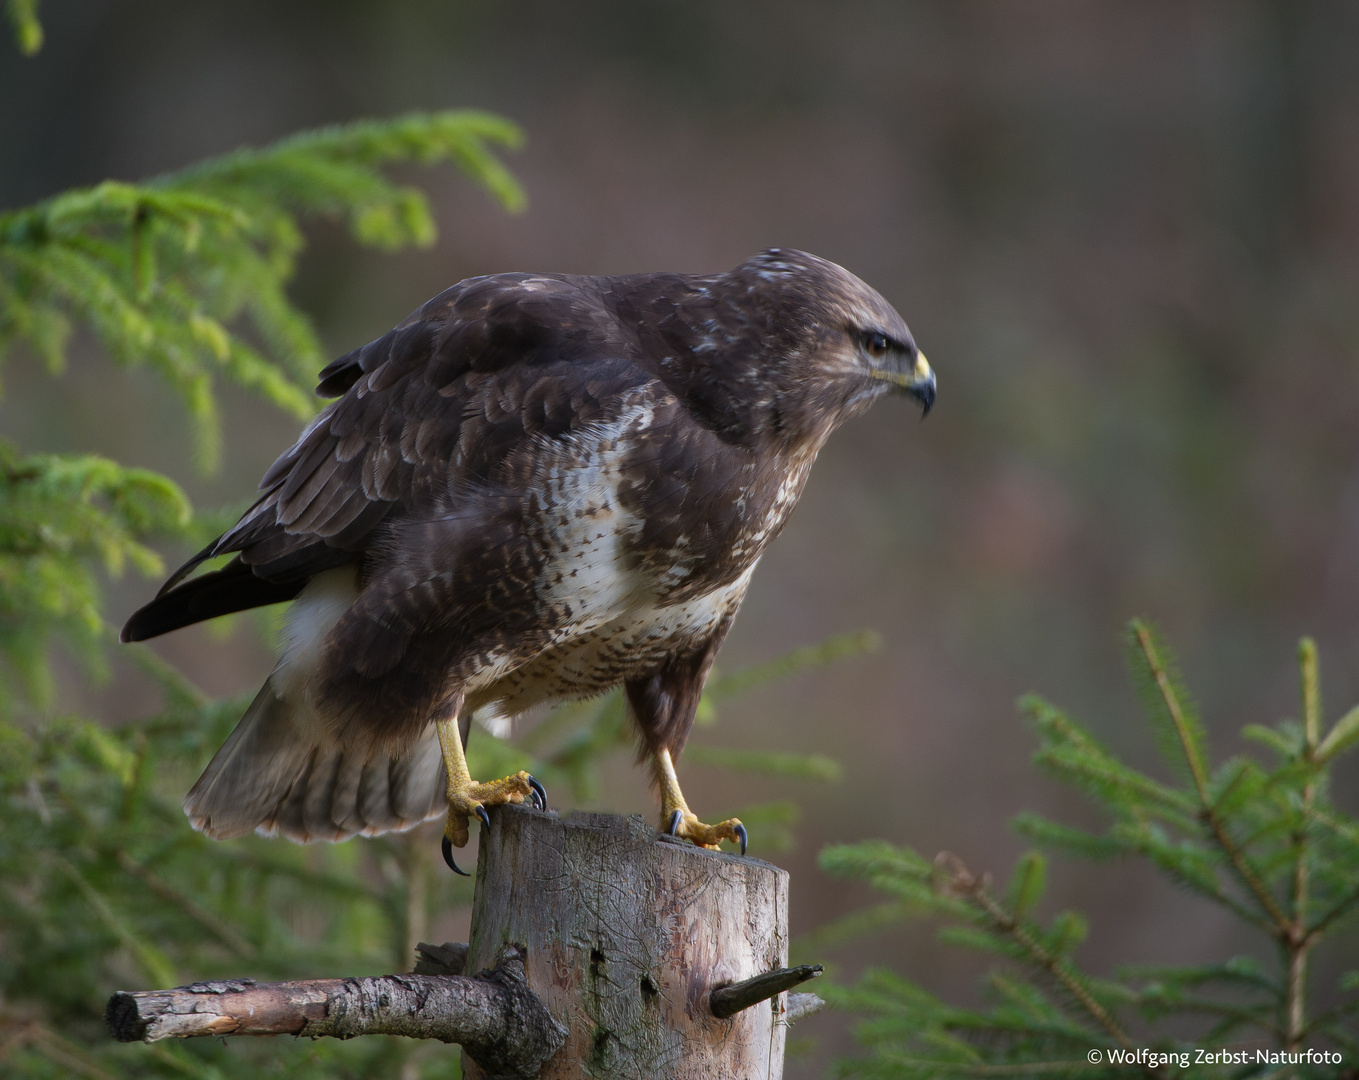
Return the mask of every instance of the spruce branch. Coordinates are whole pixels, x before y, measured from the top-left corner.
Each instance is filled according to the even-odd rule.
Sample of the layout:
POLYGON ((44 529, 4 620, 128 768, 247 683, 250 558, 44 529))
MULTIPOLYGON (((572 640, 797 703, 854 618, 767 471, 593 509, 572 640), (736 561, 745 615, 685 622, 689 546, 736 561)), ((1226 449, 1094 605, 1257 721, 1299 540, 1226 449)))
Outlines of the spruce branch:
POLYGON ((1199 748, 1184 714, 1181 704, 1146 625, 1140 621, 1134 621, 1132 631, 1179 738, 1200 804, 1200 815, 1218 845, 1226 855, 1235 873, 1269 918, 1280 941, 1285 942, 1292 936, 1292 927, 1289 920, 1236 843, 1232 839, 1225 823, 1218 814, 1208 788, 1208 780, 1199 748))
MULTIPOLYGON (((215 469, 222 445, 216 387, 230 381, 303 421, 318 409, 309 383, 324 362, 321 344, 307 317, 291 303, 286 292, 304 244, 303 222, 318 217, 345 218, 358 242, 388 250, 434 242, 434 220, 424 193, 391 181, 384 171, 392 164, 451 162, 509 211, 523 208, 523 192, 495 154, 520 144, 519 130, 505 120, 478 111, 447 111, 330 127, 234 153, 141 183, 107 181, 0 214, 0 358, 15 343, 26 344, 55 375, 62 371, 72 327, 85 325, 115 363, 148 366, 180 396, 193 422, 194 459, 203 472, 215 469)), ((127 565, 152 576, 162 571, 159 555, 144 542, 152 536, 187 536, 191 530, 189 504, 169 479, 88 455, 37 455, 26 458, 0 446, 0 651, 15 679, 0 688, 0 708, 49 707, 55 690, 47 659, 50 640, 61 639, 96 675, 104 669, 105 628, 95 564, 116 575, 127 565)), ((8 12, 23 41, 40 34, 34 0, 9 0, 8 12)), ((172 691, 183 703, 192 695, 182 686, 172 691)), ((171 681, 163 670, 155 672, 164 687, 171 681)))
POLYGON ((818 644, 794 648, 764 663, 753 665, 729 674, 716 674, 709 682, 705 695, 715 700, 738 696, 767 683, 785 680, 795 674, 875 651, 881 646, 881 638, 875 631, 863 630, 836 635, 818 644))
POLYGON ((1330 930, 1342 919, 1351 914, 1359 904, 1359 887, 1356 887, 1337 902, 1308 929, 1303 940, 1310 946, 1330 930))
MULTIPOLYGON (((1324 736, 1315 645, 1305 640, 1299 647, 1302 718, 1247 733, 1280 755, 1272 768, 1241 757, 1210 769, 1204 734, 1173 674, 1173 661, 1145 624, 1133 623, 1129 637, 1151 727, 1187 774, 1183 789, 1173 792, 1114 758, 1077 724, 1043 701, 1025 699, 1041 741, 1036 760, 1089 794, 1114 820, 1101 836, 1022 814, 1015 827, 1041 844, 1087 860, 1136 853, 1186 889, 1225 908, 1269 942, 1269 963, 1246 956, 1200 966, 1124 968, 1108 982, 1087 978, 1066 958, 1084 930, 1080 918, 1057 916, 1046 928, 1027 918, 1042 888, 1041 864, 1031 854, 1019 859, 1004 901, 951 856, 941 856, 934 872, 945 895, 935 902, 920 893, 923 861, 916 853, 878 841, 827 850, 821 864, 832 872, 852 874, 891 894, 897 902, 841 921, 846 928, 925 911, 945 917, 941 940, 990 952, 1022 967, 1018 978, 999 968, 987 976, 995 1002, 984 1010, 949 1008, 906 980, 877 970, 854 987, 829 993, 837 1003, 869 1017, 857 1032, 872 1056, 844 1065, 847 1072, 918 1079, 992 1069, 1032 1070, 1039 1076, 1081 1071, 1083 1063, 1059 1061, 1064 1051, 1081 1058, 1089 1049, 1089 1029, 1114 1034, 1088 1003, 1098 1006, 1126 1035, 1125 1008, 1134 1009, 1151 1024, 1174 1023, 1171 1035, 1138 1034, 1139 1045, 1178 1052, 1253 1036, 1284 1052, 1327 1042, 1348 1054, 1359 1053, 1359 1000, 1349 999, 1308 1020, 1306 1008, 1310 959, 1332 929, 1359 907, 1353 869, 1359 856, 1359 823, 1328 801, 1329 739, 1337 754, 1359 742, 1349 737, 1352 710, 1324 736), (1083 1046, 1062 1023, 1066 1012, 1088 1032, 1083 1046), (1046 989, 1059 991, 1050 1004, 1046 989)), ((1359 990, 1358 973, 1341 982, 1341 991, 1359 990)), ((1317 1076, 1347 1076, 1343 1066, 1317 1070, 1317 1076)))
POLYGON ((204 907, 172 886, 123 850, 119 849, 114 852, 114 859, 122 869, 142 883, 154 894, 177 908, 201 926, 234 954, 243 958, 253 958, 257 953, 255 947, 238 932, 204 907))
POLYGON ((38 16, 38 0, 6 0, 6 12, 13 29, 16 45, 23 56, 35 56, 41 49, 44 38, 43 28, 38 16))
MULTIPOLYGON (((88 1080, 118 1080, 114 1076, 96 1064, 82 1048, 45 1025, 36 1021, 30 1020, 19 1024, 16 1029, 0 1046, 0 1062, 3 1062, 19 1049, 28 1046, 56 1065, 88 1080)), ((4 1017, 0 1015, 0 1031, 5 1025, 4 1017)))
POLYGON ((1287 989, 1284 1004, 1286 1031, 1285 1046, 1293 1050, 1300 1044, 1305 1028, 1305 1014, 1307 963, 1311 944, 1315 939, 1308 934, 1307 917, 1309 875, 1308 831, 1315 794, 1315 775, 1312 770, 1319 739, 1321 710, 1317 653, 1315 643, 1306 637, 1299 645, 1298 654, 1300 673, 1304 738, 1303 761, 1310 771, 1302 792, 1302 808, 1293 838, 1292 918, 1290 932, 1284 946, 1287 959, 1287 989))
POLYGON ((64 193, 36 205, 0 214, 0 354, 11 341, 26 341, 54 371, 60 370, 71 322, 86 324, 116 362, 150 365, 180 394, 195 422, 195 454, 206 472, 215 467, 221 439, 214 386, 220 377, 235 382, 303 420, 317 409, 307 384, 324 360, 311 323, 287 300, 286 289, 303 244, 302 220, 319 216, 345 219, 358 242, 386 250, 433 243, 437 230, 424 192, 394 183, 383 172, 392 163, 450 161, 508 210, 522 209, 524 194, 494 152, 520 143, 519 130, 500 118, 476 111, 450 111, 329 127, 284 139, 266 148, 243 150, 138 184, 112 181, 64 193))
MULTIPOLYGON (((1320 1031, 1327 1031, 1337 1022, 1347 1018, 1359 1015, 1359 998, 1332 1007, 1318 1014, 1304 1026, 1302 1033, 1303 1039, 1320 1031)), ((1359 1045, 1358 1039, 1355 1045, 1359 1045)))
MULTIPOLYGON (((200 711, 210 702, 207 696, 185 675, 146 646, 138 644, 128 649, 125 654, 135 666, 151 678, 171 706, 200 711)), ((116 628, 107 627, 104 636, 105 644, 111 646, 119 642, 116 628)))
POLYGON ((55 855, 51 857, 55 866, 73 882, 98 920, 133 956, 152 980, 172 983, 175 979, 171 964, 162 951, 136 933, 127 920, 116 913, 108 901, 80 871, 66 859, 55 855))
POLYGON ((935 868, 939 875, 940 887, 946 894, 963 898, 985 914, 994 929, 1018 945, 1027 960, 1042 971, 1121 1047, 1129 1050, 1134 1045, 1130 1036, 1107 1009, 1092 996, 1082 978, 1065 958, 1041 944, 1014 911, 1008 910, 989 893, 985 875, 973 875, 956 855, 945 852, 936 857, 935 868))

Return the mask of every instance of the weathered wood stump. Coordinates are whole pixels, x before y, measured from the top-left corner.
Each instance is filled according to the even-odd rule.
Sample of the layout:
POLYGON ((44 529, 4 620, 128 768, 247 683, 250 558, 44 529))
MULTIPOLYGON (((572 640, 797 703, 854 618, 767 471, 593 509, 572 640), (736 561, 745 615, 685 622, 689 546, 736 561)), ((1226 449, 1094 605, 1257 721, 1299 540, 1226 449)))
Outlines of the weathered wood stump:
POLYGON ((508 805, 495 811, 481 841, 470 944, 419 945, 415 974, 258 984, 250 979, 215 981, 166 990, 118 992, 105 1011, 111 1032, 120 1041, 235 1035, 351 1036, 393 1034, 462 1044, 465 1076, 482 1080, 591 1077, 595 1080, 780 1080, 786 1026, 824 1004, 814 995, 787 992, 822 971, 817 965, 786 969, 788 875, 756 859, 703 850, 657 834, 641 817, 555 813, 508 805))
MULTIPOLYGON (((757 859, 704 850, 661 836, 640 817, 576 813, 564 817, 508 805, 492 815, 492 828, 481 839, 467 972, 493 967, 502 948, 511 943, 525 947, 527 983, 568 1032, 565 1043, 541 1069, 542 1080, 629 1078, 777 1080, 782 1074, 788 996, 786 992, 720 1020, 712 1011, 711 991, 785 967, 787 960, 788 874, 757 859)), ((479 1080, 487 1075, 464 1053, 464 1075, 479 1080)))

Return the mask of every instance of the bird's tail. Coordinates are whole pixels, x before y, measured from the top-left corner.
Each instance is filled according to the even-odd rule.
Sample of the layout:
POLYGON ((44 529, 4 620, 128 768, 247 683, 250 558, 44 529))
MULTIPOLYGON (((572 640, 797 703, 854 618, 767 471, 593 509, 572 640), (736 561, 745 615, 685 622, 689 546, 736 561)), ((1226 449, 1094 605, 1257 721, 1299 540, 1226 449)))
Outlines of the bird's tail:
POLYGON ((445 812, 446 775, 435 730, 430 726, 419 740, 394 753, 379 745, 342 746, 319 724, 277 695, 272 675, 186 797, 183 806, 194 828, 215 839, 226 839, 257 831, 265 835, 282 835, 297 842, 332 841, 407 829, 445 812))

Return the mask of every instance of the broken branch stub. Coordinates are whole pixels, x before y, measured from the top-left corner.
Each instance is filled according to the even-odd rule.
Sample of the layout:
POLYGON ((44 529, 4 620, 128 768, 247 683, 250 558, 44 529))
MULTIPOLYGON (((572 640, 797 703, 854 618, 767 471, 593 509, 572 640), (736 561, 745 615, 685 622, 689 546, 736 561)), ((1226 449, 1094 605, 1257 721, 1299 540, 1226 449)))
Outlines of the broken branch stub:
POLYGON ((771 998, 823 973, 822 965, 804 965, 796 967, 779 969, 713 990, 709 997, 709 1008, 715 1017, 726 1018, 771 998))
POLYGON ((511 945, 500 949, 497 966, 476 976, 416 974, 258 984, 250 980, 199 983, 170 990, 114 994, 105 1015, 115 1039, 127 1042, 205 1036, 290 1034, 299 1036, 348 1038, 359 1035, 387 1034, 457 1043, 490 1076, 533 1078, 564 1041, 566 1033, 526 983, 523 950, 511 945))

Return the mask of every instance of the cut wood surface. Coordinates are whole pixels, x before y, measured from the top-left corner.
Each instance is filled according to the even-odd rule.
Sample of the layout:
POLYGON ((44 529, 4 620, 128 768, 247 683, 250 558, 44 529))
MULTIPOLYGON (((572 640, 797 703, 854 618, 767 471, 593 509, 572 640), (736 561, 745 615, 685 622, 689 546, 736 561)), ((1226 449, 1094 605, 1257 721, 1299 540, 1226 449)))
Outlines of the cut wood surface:
MULTIPOLYGON (((564 1045, 542 1067, 543 1080, 631 1078, 677 1080, 778 1080, 782 1073, 788 995, 784 992, 723 1019, 712 1014, 711 991, 786 967, 788 874, 755 858, 704 850, 661 836, 642 818, 578 813, 565 817, 513 805, 499 808, 481 841, 467 970, 485 968, 508 942, 525 945, 527 983, 568 1033, 564 1045)), ((487 1077, 465 1054, 464 1071, 469 1078, 487 1077)))

